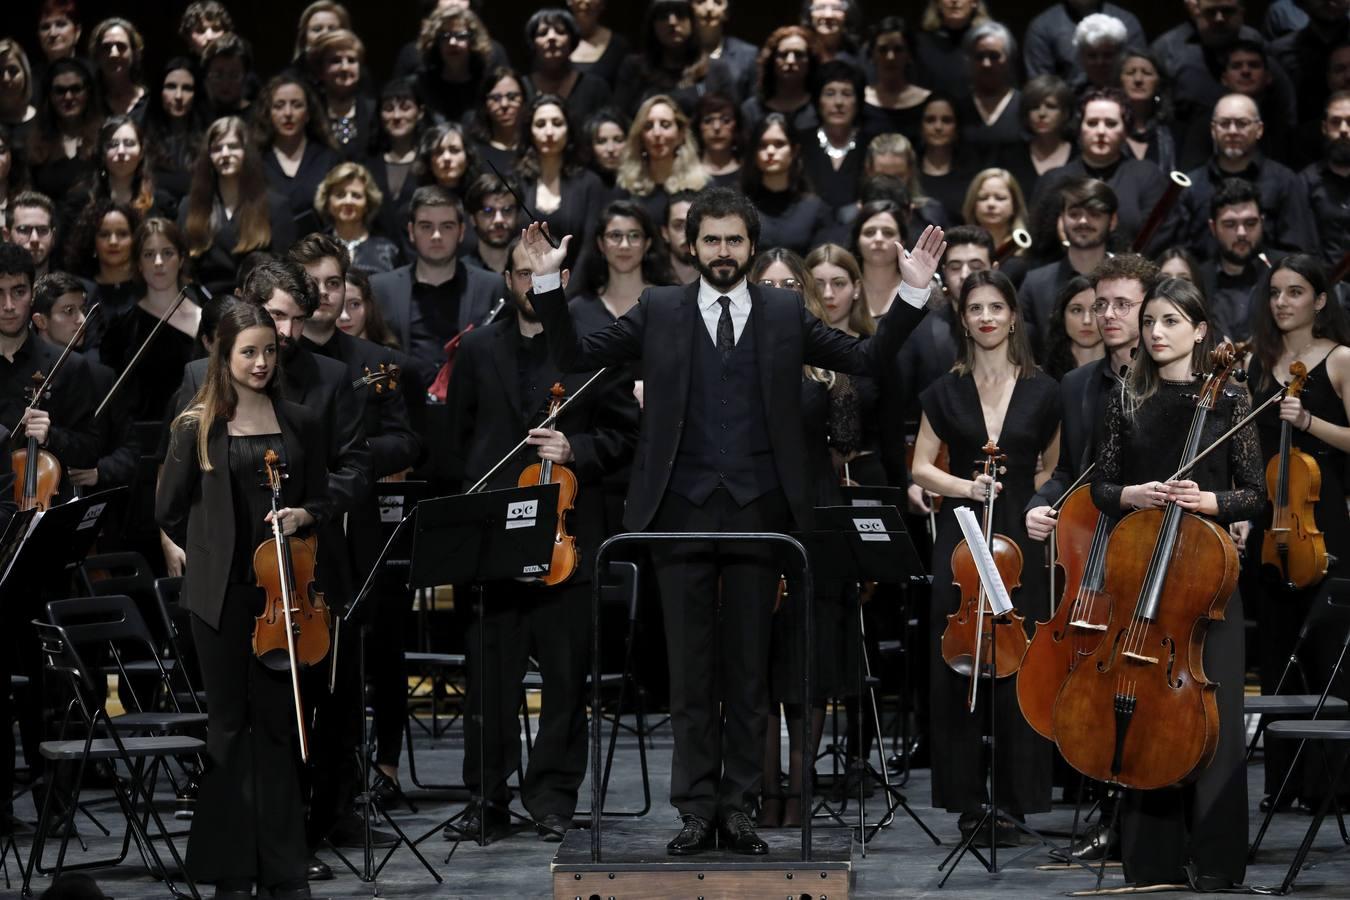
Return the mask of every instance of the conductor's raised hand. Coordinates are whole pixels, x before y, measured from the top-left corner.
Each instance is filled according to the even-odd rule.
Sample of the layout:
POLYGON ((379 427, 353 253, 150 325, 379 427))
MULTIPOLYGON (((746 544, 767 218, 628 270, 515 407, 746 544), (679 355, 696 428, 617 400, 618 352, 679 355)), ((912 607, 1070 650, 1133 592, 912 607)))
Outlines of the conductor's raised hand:
POLYGON ((912 287, 919 288, 929 287, 947 247, 942 227, 928 225, 910 250, 906 250, 900 241, 895 242, 899 268, 904 282, 912 287))
POLYGON ((564 236, 555 248, 546 235, 548 225, 533 221, 522 233, 521 245, 525 253, 531 271, 535 276, 555 274, 561 271, 571 240, 571 235, 564 236))

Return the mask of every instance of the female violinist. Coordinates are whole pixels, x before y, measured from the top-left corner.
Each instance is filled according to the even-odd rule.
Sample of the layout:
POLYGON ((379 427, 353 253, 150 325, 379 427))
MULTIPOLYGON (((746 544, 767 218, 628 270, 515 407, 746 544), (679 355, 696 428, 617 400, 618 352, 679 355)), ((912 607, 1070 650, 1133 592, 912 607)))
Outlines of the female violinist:
MULTIPOLYGON (((1320 489, 1313 501, 1314 520, 1331 561, 1328 575, 1341 574, 1350 558, 1350 520, 1345 501, 1345 474, 1350 442, 1350 324, 1340 304, 1331 299, 1326 269, 1310 254, 1294 254, 1277 262, 1270 273, 1269 302, 1256 306, 1253 319, 1253 353, 1248 382, 1255 404, 1263 401, 1290 381, 1290 364, 1301 361, 1308 373, 1301 392, 1264 411, 1256 420, 1263 460, 1269 462, 1280 451, 1282 423, 1289 423, 1292 447, 1310 456, 1320 471, 1320 489)), ((1301 626, 1317 593, 1321 579, 1303 589, 1287 591, 1288 573, 1271 573, 1273 577, 1262 578, 1263 534, 1256 530, 1247 538, 1246 570, 1256 576, 1249 583, 1264 594, 1258 615, 1262 633, 1260 667, 1263 693, 1273 693, 1301 626)), ((1318 693, 1329 677, 1340 645, 1337 635, 1312 633, 1302 657, 1308 691, 1318 693)), ((1267 804, 1285 777, 1294 749, 1274 740, 1265 749, 1267 804)), ((1318 785, 1294 780, 1281 799, 1281 805, 1308 798, 1318 785)))
MULTIPOLYGON (((998 271, 977 271, 963 283, 954 326, 958 352, 957 365, 920 394, 923 412, 914 452, 913 480, 928 491, 958 500, 942 504, 933 552, 930 686, 932 722, 929 733, 944 736, 943 752, 933 754, 933 804, 961 814, 959 824, 965 834, 979 822, 987 798, 985 756, 981 740, 986 731, 987 680, 979 687, 984 699, 973 716, 966 708, 969 679, 948 667, 938 646, 947 615, 957 611, 959 591, 952 583, 951 555, 962 536, 953 510, 960 504, 980 509, 991 479, 983 474, 972 479, 957 474, 973 470, 986 442, 994 440, 1006 457, 1006 471, 998 480, 993 529, 1020 544, 1026 561, 1044 556, 1028 538, 1020 513, 1039 485, 1051 475, 1058 457, 1060 413, 1058 385, 1036 368, 1011 282, 998 271), (940 442, 948 445, 952 475, 934 465, 940 442)), ((1013 683, 1008 679, 995 690, 998 737, 997 761, 1001 811, 1017 817, 1050 809, 1051 746, 1028 726, 1018 710, 1013 683)), ((1049 615, 1041 566, 1025 565, 1013 602, 1028 620, 1049 615)), ((1000 842, 1016 840, 1016 828, 1003 821, 996 827, 1000 842)))
MULTIPOLYGON (((191 827, 186 864, 195 881, 216 883, 216 899, 239 900, 252 896, 253 885, 277 898, 309 898, 304 815, 297 770, 295 707, 289 673, 264 667, 250 647, 255 620, 264 603, 252 566, 255 548, 272 536, 270 496, 260 475, 266 450, 275 450, 287 468, 278 518, 284 535, 308 532, 327 515, 326 468, 305 449, 323 445, 319 423, 312 411, 276 397, 278 358, 277 328, 261 304, 242 302, 229 305, 220 320, 206 378, 190 406, 176 418, 156 497, 156 519, 187 551, 183 599, 192 616, 192 628, 209 702, 207 743, 210 760, 191 827)), ((269 296, 285 282, 281 263, 264 263, 249 277, 244 294, 269 296)))
MULTIPOLYGON (((1106 414, 1104 442, 1092 491, 1094 503, 1108 515, 1119 516, 1136 509, 1163 508, 1170 500, 1187 512, 1225 523, 1249 519, 1258 513, 1265 497, 1255 425, 1241 429, 1224 450, 1209 455, 1181 480, 1165 481, 1179 468, 1188 430, 1180 425, 1193 417, 1200 383, 1193 371, 1206 360, 1215 342, 1201 293, 1191 282, 1167 277, 1148 292, 1141 313, 1141 345, 1146 352, 1137 357, 1124 393, 1110 392, 1106 414)), ((1242 882, 1246 861, 1247 819, 1243 718, 1244 632, 1240 596, 1229 599, 1224 618, 1210 624, 1204 644, 1204 675, 1216 683, 1220 729, 1217 752, 1195 781, 1181 788, 1126 792, 1119 812, 1125 880, 1136 885, 1188 883, 1197 890, 1222 889, 1242 882)), ((1199 446, 1207 446, 1251 409, 1245 394, 1229 386, 1207 418, 1199 446)), ((1136 598, 1119 598, 1117 602, 1133 603, 1136 598)), ((1173 556, 1172 566, 1186 564, 1173 556)))

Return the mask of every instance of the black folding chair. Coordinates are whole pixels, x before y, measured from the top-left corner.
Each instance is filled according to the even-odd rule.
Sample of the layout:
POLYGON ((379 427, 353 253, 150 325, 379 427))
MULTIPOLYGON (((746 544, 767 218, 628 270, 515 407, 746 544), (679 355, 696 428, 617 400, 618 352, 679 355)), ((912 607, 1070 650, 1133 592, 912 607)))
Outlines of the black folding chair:
MULTIPOLYGON (((153 802, 154 773, 171 758, 202 753, 206 744, 199 738, 174 735, 128 737, 107 712, 99 679, 104 676, 87 665, 66 628, 35 620, 47 673, 56 681, 65 682, 71 694, 58 740, 42 742, 39 752, 53 765, 75 763, 75 779, 64 804, 62 838, 54 868, 46 868, 42 862, 54 808, 55 786, 46 791, 33 844, 24 873, 23 896, 30 896, 33 871, 56 878, 65 870, 114 867, 126 859, 133 837, 144 863, 175 897, 183 897, 155 844, 162 840, 179 872, 184 868, 181 857, 153 802), (114 783, 113 793, 127 824, 119 856, 67 865, 66 855, 88 763, 101 759, 124 769, 114 783), (84 738, 65 739, 65 733, 72 720, 84 730, 84 738)), ((200 900, 196 885, 183 873, 190 896, 200 900)))

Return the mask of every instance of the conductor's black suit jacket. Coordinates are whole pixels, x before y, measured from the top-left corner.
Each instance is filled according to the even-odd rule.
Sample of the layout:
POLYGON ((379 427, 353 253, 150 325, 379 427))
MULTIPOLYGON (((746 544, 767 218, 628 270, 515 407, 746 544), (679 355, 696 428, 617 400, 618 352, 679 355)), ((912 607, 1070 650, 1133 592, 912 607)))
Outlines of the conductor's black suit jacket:
MULTIPOLYGON (((643 414, 624 518, 624 527, 636 531, 649 527, 665 495, 683 433, 693 365, 695 339, 706 340, 706 327, 698 306, 698 281, 683 286, 647 288, 628 314, 603 329, 578 337, 562 289, 532 295, 533 306, 544 325, 550 354, 562 371, 583 371, 643 359, 644 380, 643 414)), ((760 389, 769 427, 774 467, 798 528, 809 525, 815 493, 807 469, 807 455, 801 441, 801 383, 804 364, 851 374, 880 376, 926 313, 897 298, 872 339, 857 339, 827 326, 808 312, 800 295, 787 290, 750 285, 751 321, 755 330, 760 389)))

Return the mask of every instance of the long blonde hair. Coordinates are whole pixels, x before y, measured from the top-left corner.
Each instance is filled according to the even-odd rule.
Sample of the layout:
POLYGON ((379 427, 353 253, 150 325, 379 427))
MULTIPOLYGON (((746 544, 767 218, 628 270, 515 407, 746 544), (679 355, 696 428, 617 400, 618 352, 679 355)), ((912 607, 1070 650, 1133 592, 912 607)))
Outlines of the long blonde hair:
POLYGON ((659 186, 672 195, 683 190, 699 191, 705 187, 710 179, 700 160, 698 149, 687 117, 679 105, 667 95, 659 94, 649 98, 639 107, 630 127, 616 178, 617 185, 635 196, 648 196, 659 186), (650 111, 658 104, 665 104, 672 110, 674 118, 683 136, 675 151, 671 175, 660 186, 652 178, 643 147, 642 138, 650 111))
MULTIPOLYGON (((270 313, 260 305, 242 301, 230 301, 218 322, 215 342, 210 354, 206 378, 187 408, 173 420, 171 452, 177 452, 178 436, 191 426, 196 428, 195 447, 199 468, 205 472, 213 469, 208 453, 209 432, 217 420, 229 421, 234 417, 238 404, 238 394, 230 370, 230 361, 238 335, 249 327, 265 327, 275 334, 276 326, 270 313)), ((265 390, 273 398, 279 381, 280 359, 265 390)))
POLYGON ((239 236, 236 245, 228 250, 237 255, 267 247, 272 239, 265 175, 256 148, 250 140, 248 128, 240 117, 228 116, 215 120, 208 129, 198 158, 194 166, 187 201, 184 235, 192 257, 199 257, 211 248, 220 223, 215 220, 214 207, 218 183, 218 175, 210 159, 211 146, 229 136, 235 135, 242 145, 244 155, 239 178, 239 205, 235 216, 239 236))
MULTIPOLYGON (((806 267, 811 274, 818 265, 829 264, 844 269, 850 279, 859 289, 851 305, 848 321, 848 327, 857 334, 866 336, 875 334, 877 325, 875 319, 872 315, 861 288, 862 272, 856 258, 842 246, 832 243, 825 243, 812 250, 805 259, 806 267)), ((810 279, 814 286, 814 276, 810 279)), ((827 321, 822 314, 822 321, 827 321)))

